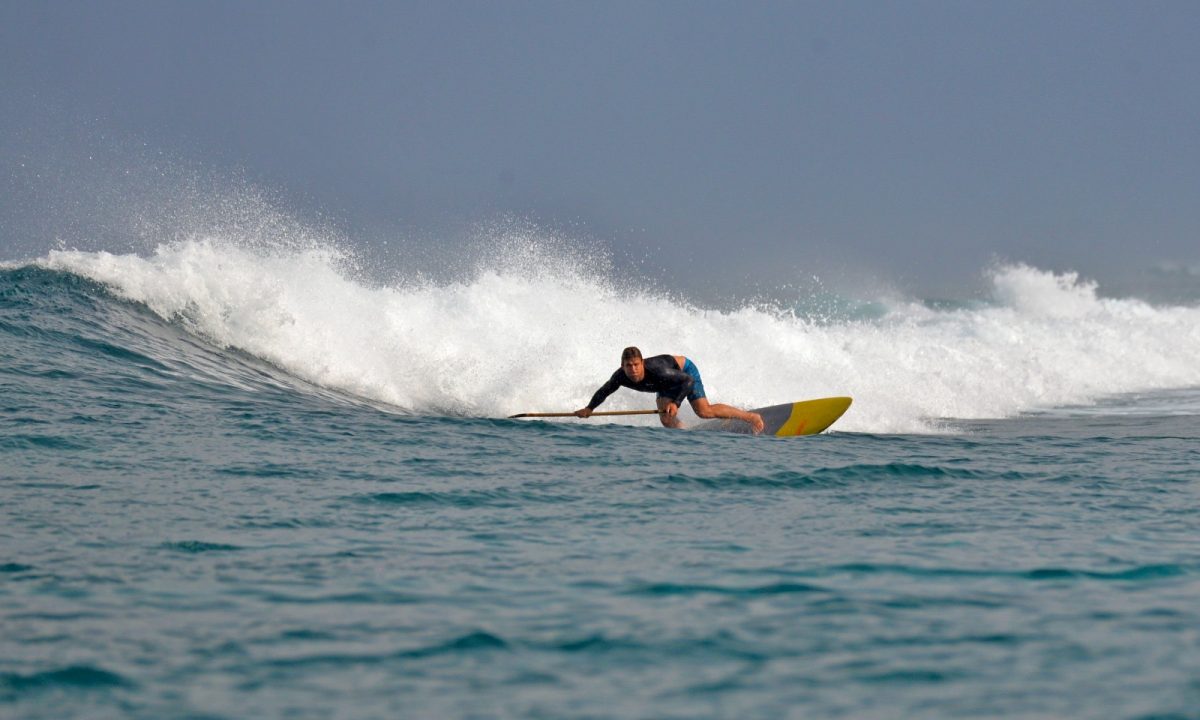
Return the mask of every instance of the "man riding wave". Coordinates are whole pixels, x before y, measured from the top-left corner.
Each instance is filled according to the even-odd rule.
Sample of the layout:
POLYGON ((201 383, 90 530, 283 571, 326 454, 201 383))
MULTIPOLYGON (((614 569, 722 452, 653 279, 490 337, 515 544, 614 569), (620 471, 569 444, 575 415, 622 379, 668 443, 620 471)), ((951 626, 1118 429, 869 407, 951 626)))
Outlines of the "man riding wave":
POLYGON ((610 395, 622 386, 642 392, 655 392, 662 425, 676 429, 684 427, 677 416, 679 406, 687 399, 699 418, 734 418, 748 422, 756 434, 762 432, 764 425, 762 417, 756 413, 742 410, 726 404, 713 404, 708 401, 699 371, 693 362, 684 356, 662 355, 644 359, 639 348, 630 346, 624 349, 621 358, 621 366, 593 396, 587 406, 574 412, 577 417, 586 418, 610 395))

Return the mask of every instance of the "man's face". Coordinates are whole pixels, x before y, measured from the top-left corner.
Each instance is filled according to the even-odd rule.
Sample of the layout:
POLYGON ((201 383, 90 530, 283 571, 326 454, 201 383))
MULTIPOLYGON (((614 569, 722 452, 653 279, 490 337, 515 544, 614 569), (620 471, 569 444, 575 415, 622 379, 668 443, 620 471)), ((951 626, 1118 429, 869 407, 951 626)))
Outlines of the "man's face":
POLYGON ((627 377, 633 382, 640 382, 644 377, 644 367, 642 358, 630 358, 622 361, 622 368, 627 377))

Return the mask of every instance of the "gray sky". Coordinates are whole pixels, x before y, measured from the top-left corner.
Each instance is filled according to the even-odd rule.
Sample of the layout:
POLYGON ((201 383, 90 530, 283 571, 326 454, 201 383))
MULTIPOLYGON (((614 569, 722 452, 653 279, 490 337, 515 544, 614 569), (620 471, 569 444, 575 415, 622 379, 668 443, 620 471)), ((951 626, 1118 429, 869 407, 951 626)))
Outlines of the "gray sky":
POLYGON ((457 229, 507 214, 531 218, 655 267, 651 273, 693 295, 728 294, 820 273, 851 279, 875 277, 916 292, 938 294, 968 286, 994 258, 1082 272, 1117 286, 1144 281, 1154 266, 1200 267, 1200 2, 887 2, 755 3, 485 2, 24 2, 0 0, 0 155, 9 207, 0 206, 0 243, 39 243, 78 195, 118 195, 88 186, 158 153, 222 173, 240 172, 302 212, 324 212, 364 245, 386 238, 452 238, 457 229), (104 151, 104 171, 74 166, 104 151), (125 147, 138 147, 139 158, 119 158, 125 147))

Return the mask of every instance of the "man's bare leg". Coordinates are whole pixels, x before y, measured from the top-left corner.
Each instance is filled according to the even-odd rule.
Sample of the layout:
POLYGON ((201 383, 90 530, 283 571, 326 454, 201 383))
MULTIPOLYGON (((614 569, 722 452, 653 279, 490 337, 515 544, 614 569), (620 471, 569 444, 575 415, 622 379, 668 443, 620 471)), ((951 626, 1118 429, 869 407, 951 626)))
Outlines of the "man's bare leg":
POLYGON ((759 414, 742 410, 732 406, 718 403, 714 404, 709 402, 706 397, 690 401, 694 411, 701 418, 728 418, 739 419, 749 423, 755 434, 762 433, 764 426, 763 419, 759 414))

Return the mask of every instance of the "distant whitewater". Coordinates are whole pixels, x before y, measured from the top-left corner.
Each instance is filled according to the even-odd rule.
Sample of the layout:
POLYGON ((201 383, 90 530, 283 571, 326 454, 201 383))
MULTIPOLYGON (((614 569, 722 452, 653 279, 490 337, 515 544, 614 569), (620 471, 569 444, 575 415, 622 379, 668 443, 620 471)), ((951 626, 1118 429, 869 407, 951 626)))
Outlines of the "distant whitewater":
MULTIPOLYGON (((578 259, 531 243, 511 245, 450 283, 403 277, 385 285, 362 280, 345 254, 326 246, 256 249, 207 237, 162 245, 146 255, 59 250, 31 265, 89 279, 217 348, 250 354, 309 384, 416 414, 497 417, 528 410, 571 410, 581 405, 616 366, 620 348, 635 343, 648 353, 677 352, 696 359, 713 399, 748 407, 829 395, 852 395, 857 403, 836 429, 882 433, 937 431, 946 419, 997 418, 1048 408, 1089 405, 1123 394, 1200 386, 1200 308, 1160 307, 1137 300, 1099 298, 1095 284, 1071 274, 1055 274, 1019 264, 992 271, 990 299, 955 309, 939 309, 922 302, 874 301, 877 312, 830 316, 752 304, 730 311, 707 310, 661 294, 627 289, 578 259)), ((647 398, 620 392, 607 403, 612 409, 644 407, 647 398)))

